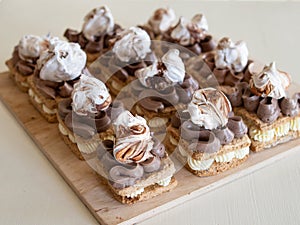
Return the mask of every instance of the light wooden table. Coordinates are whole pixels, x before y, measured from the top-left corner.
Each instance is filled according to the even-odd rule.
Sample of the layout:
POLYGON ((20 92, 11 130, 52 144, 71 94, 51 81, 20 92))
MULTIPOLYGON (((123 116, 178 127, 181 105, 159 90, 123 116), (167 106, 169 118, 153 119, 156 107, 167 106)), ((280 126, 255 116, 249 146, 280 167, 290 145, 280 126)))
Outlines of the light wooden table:
MULTIPOLYGON (((183 15, 189 18, 197 12, 203 12, 207 16, 211 33, 218 37, 229 36, 234 40, 246 40, 251 56, 265 62, 276 61, 278 66, 292 75, 294 81, 298 81, 300 77, 300 65, 299 61, 300 45, 300 28, 297 24, 300 19, 300 3, 287 2, 283 3, 276 3, 204 2, 200 3, 196 0, 180 1, 143 1, 132 0, 128 1, 64 0, 41 1, 27 0, 1 0, 0 5, 0 71, 5 71, 4 61, 9 57, 15 44, 24 33, 45 34, 49 32, 60 37, 66 27, 81 28, 83 16, 91 9, 102 4, 107 4, 111 9, 117 21, 125 26, 129 26, 146 21, 151 12, 160 6, 169 5, 174 8, 178 16, 183 15)), ((1 143, 0 174, 1 183, 0 188, 0 224, 8 225, 15 224, 73 224, 97 224, 96 221, 23 130, 1 103, 0 105, 0 139, 1 143)), ((290 156, 252 174, 242 178, 157 216, 143 222, 142 224, 262 224, 300 224, 300 197, 299 193, 300 181, 300 154, 298 150, 290 156)))

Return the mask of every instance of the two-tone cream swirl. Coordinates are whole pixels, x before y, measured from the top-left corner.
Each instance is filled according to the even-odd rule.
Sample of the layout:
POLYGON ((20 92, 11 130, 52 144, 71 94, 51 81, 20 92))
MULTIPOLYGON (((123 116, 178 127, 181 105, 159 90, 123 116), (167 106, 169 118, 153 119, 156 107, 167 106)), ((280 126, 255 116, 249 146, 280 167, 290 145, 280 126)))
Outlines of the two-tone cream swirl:
POLYGON ((195 92, 191 101, 188 106, 188 110, 190 114, 192 122, 197 125, 203 127, 207 129, 215 129, 219 127, 222 127, 226 125, 228 121, 229 113, 232 109, 229 101, 225 95, 220 91, 213 88, 207 88, 203 89, 200 89, 195 92))
POLYGON ((129 111, 123 111, 114 122, 114 126, 116 137, 116 141, 115 145, 113 149, 113 153, 116 160, 122 163, 134 163, 132 162, 138 163, 142 162, 154 156, 150 152, 153 147, 153 143, 152 138, 150 134, 150 130, 147 124, 145 119, 137 115, 133 116, 129 111))

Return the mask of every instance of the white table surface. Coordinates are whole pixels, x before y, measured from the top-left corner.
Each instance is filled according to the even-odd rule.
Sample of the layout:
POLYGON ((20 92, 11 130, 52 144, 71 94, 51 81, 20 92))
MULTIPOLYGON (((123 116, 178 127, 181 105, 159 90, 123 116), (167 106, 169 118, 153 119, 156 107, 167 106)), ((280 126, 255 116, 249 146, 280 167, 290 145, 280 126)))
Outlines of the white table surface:
MULTIPOLYGON (((299 82, 300 74, 300 25, 300 3, 286 2, 273 3, 210 2, 201 2, 194 0, 181 1, 125 0, 102 1, 90 0, 53 0, 49 1, 41 0, 0 0, 0 71, 6 71, 4 61, 9 58, 14 46, 23 34, 35 34, 42 35, 50 32, 54 35, 61 37, 65 29, 70 27, 80 29, 82 24, 83 16, 92 8, 105 4, 111 8, 116 21, 125 26, 133 25, 144 22, 157 7, 169 5, 174 8, 178 16, 182 15, 189 18, 197 12, 203 12, 208 19, 210 32, 217 37, 229 36, 234 40, 246 40, 251 56, 263 62, 270 62, 275 60, 281 69, 290 73, 295 81, 299 82)), ((49 225, 55 224, 66 225, 80 225, 97 224, 97 222, 32 141, 29 137, 4 106, 0 102, 0 154, 0 225, 30 224, 49 225)), ((157 224, 170 224, 174 225, 191 224, 253 224, 300 224, 300 148, 289 156, 263 169, 206 194, 143 222, 144 225, 157 224)))

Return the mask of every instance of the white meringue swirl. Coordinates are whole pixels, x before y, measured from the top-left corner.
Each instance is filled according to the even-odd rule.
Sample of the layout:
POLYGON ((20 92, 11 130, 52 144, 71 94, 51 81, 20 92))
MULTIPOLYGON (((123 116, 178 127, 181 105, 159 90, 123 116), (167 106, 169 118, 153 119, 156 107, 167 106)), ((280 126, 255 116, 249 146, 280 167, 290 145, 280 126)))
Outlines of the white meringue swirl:
POLYGON ((85 38, 91 41, 95 41, 98 37, 106 34, 113 31, 114 27, 114 20, 110 10, 107 6, 101 6, 103 7, 96 8, 92 10, 86 15, 84 19, 84 23, 82 29, 83 34, 85 38))
POLYGON ((145 31, 140 28, 136 27, 132 27, 128 29, 123 31, 124 32, 119 33, 120 38, 114 45, 113 50, 112 48, 113 53, 115 53, 118 59, 123 62, 128 62, 132 60, 140 60, 145 58, 147 54, 151 52, 151 51, 150 47, 151 43, 149 35, 145 31))
MULTIPOLYGON (((183 82, 185 75, 185 67, 183 62, 179 55, 180 54, 179 50, 175 49, 170 49, 162 58, 161 60, 164 65, 167 68, 163 71, 163 77, 165 77, 166 81, 171 84, 173 83, 177 83, 181 84, 183 82)), ((141 83, 142 84, 147 87, 150 87, 148 81, 147 83, 147 79, 156 75, 160 72, 159 69, 160 71, 159 65, 157 61, 156 60, 153 64, 145 68, 142 68, 136 71, 135 75, 136 75, 141 83)))
POLYGON ((276 99, 280 99, 281 98, 286 97, 286 90, 290 84, 290 76, 286 73, 277 70, 275 63, 276 62, 273 62, 268 65, 265 66, 263 70, 259 73, 253 74, 251 79, 250 82, 250 87, 255 88, 256 88, 259 93, 261 93, 262 98, 263 97, 272 97, 276 99))
POLYGON ((195 25, 196 27, 197 25, 197 28, 202 30, 204 31, 208 31, 208 23, 206 18, 204 14, 196 14, 191 20, 191 24, 195 25))
POLYGON ((235 72, 242 72, 246 66, 248 61, 248 49, 245 42, 243 41, 239 41, 235 43, 234 44, 230 38, 222 38, 219 42, 216 50, 215 59, 215 64, 217 68, 222 69, 228 68, 231 69, 235 72))
MULTIPOLYGON (((97 105, 101 105, 111 98, 110 94, 109 94, 108 90, 103 82, 93 77, 82 74, 79 81, 78 82, 74 84, 74 88, 71 95, 72 99, 72 109, 76 114, 81 115, 86 115, 89 113, 96 113, 100 110, 97 109, 97 105)), ((109 105, 108 103, 107 108, 109 105)), ((105 107, 104 109, 101 110, 105 110, 105 107)))
POLYGON ((173 29, 170 35, 172 36, 170 37, 177 41, 182 45, 188 45, 190 44, 190 40, 191 36, 189 31, 187 27, 188 25, 188 21, 183 17, 181 17, 178 22, 173 29))
POLYGON ((46 36, 46 38, 34 35, 24 35, 19 42, 18 47, 18 51, 19 57, 23 60, 31 63, 33 60, 38 58, 42 52, 47 50, 49 45, 49 41, 46 36))
POLYGON ((165 8, 167 9, 159 8, 161 9, 157 9, 148 21, 148 23, 152 28, 154 33, 158 35, 164 32, 170 28, 174 22, 176 18, 174 10, 171 8, 165 8))
POLYGON ((39 69, 41 70, 39 75, 41 79, 46 80, 57 82, 72 80, 78 77, 81 73, 86 64, 87 57, 84 51, 81 50, 79 44, 75 43, 70 43, 65 41, 59 40, 54 40, 50 42, 49 50, 42 53, 37 63, 39 69))

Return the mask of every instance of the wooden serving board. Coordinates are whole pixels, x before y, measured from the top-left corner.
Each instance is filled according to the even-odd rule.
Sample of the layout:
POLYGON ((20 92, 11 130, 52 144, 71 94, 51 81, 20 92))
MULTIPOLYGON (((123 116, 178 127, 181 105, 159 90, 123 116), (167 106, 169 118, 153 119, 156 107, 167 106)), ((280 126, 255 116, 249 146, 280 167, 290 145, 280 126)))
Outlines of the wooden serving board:
POLYGON ((134 224, 186 202, 238 178, 246 175, 277 161, 294 151, 299 151, 300 148, 296 148, 300 143, 299 139, 278 146, 274 148, 250 155, 249 159, 243 164, 237 168, 228 171, 216 176, 204 178, 199 178, 193 175, 183 167, 175 176, 178 181, 178 186, 172 191, 144 202, 139 203, 132 205, 124 205, 114 200, 108 188, 90 166, 86 163, 77 159, 63 142, 59 135, 57 124, 50 124, 45 121, 29 102, 28 96, 17 89, 13 81, 9 77, 9 73, 0 73, 0 97, 2 101, 19 122, 52 164, 91 212, 101 224, 134 224))

